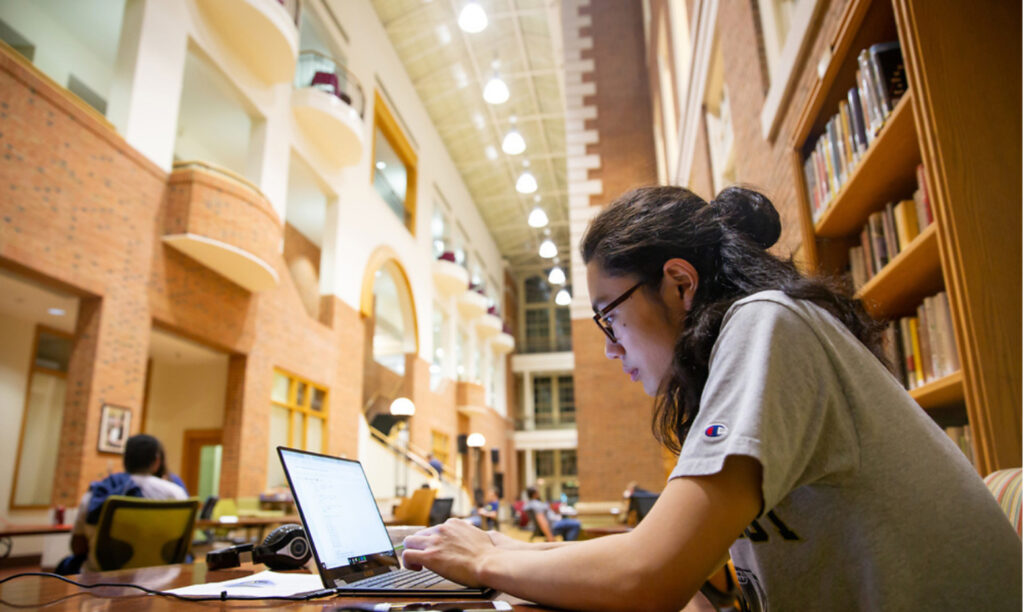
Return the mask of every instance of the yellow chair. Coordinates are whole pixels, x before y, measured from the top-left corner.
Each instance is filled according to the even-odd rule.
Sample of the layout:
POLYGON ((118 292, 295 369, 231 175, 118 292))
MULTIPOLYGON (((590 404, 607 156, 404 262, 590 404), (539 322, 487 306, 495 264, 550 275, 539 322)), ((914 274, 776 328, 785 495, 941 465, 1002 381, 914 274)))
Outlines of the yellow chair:
POLYGON ((415 490, 409 498, 404 499, 400 505, 395 509, 393 525, 421 525, 425 526, 429 524, 430 513, 437 490, 429 488, 420 488, 415 490))
POLYGON ((95 536, 90 547, 89 555, 94 565, 104 571, 119 569, 182 563, 190 548, 195 520, 200 504, 199 499, 194 497, 186 500, 152 500, 135 497, 111 496, 103 504, 95 536))

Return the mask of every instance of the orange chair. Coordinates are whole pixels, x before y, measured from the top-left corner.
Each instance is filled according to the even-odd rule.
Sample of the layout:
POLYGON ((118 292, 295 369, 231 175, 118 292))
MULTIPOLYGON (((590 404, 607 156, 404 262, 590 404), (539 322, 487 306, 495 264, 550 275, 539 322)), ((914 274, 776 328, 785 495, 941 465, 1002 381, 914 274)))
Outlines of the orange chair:
POLYGON ((399 525, 417 525, 428 526, 430 517, 430 512, 438 490, 427 488, 420 488, 415 490, 409 498, 404 498, 394 512, 394 519, 390 524, 399 525))

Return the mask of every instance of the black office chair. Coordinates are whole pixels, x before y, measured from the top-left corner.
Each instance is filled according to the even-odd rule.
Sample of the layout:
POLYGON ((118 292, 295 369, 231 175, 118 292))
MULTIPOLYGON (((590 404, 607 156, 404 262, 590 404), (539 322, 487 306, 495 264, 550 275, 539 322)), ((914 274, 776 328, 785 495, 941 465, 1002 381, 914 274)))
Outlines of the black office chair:
POLYGON ((454 500, 454 498, 436 498, 433 500, 429 515, 428 524, 430 526, 441 524, 450 518, 454 500))
POLYGON ((638 524, 648 513, 654 505, 658 497, 658 493, 645 493, 635 492, 630 498, 627 514, 630 524, 638 524))

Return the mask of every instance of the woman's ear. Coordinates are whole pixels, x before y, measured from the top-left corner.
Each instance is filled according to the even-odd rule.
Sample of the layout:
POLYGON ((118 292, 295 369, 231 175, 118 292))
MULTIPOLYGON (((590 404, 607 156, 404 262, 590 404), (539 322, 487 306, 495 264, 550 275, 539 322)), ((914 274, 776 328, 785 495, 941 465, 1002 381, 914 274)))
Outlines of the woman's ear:
POLYGON ((694 296, 698 286, 699 276, 696 270, 690 262, 681 258, 674 258, 665 262, 663 266, 663 297, 668 305, 674 310, 680 309, 683 315, 691 309, 694 296))

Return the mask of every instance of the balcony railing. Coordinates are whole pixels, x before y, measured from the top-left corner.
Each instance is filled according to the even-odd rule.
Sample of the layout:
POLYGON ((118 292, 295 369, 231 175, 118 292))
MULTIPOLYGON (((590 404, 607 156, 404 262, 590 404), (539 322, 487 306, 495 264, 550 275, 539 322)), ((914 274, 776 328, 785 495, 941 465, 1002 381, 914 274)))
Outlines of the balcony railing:
POLYGON ((532 417, 528 417, 520 415, 516 417, 515 422, 516 429, 522 431, 562 429, 570 429, 576 427, 576 420, 574 411, 569 413, 551 414, 536 414, 532 417))
POLYGON ((317 51, 307 50, 300 52, 296 69, 295 88, 313 87, 322 90, 335 96, 353 108, 362 119, 365 106, 365 96, 361 85, 356 77, 342 65, 332 58, 317 51))

